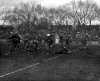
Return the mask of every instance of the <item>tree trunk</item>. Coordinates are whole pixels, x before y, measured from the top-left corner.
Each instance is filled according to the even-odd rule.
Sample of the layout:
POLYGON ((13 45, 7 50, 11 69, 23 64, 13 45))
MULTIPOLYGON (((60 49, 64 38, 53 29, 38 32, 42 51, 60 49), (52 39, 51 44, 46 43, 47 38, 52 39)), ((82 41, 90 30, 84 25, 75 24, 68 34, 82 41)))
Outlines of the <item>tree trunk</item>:
POLYGON ((89 22, 90 26, 91 24, 91 19, 89 22))

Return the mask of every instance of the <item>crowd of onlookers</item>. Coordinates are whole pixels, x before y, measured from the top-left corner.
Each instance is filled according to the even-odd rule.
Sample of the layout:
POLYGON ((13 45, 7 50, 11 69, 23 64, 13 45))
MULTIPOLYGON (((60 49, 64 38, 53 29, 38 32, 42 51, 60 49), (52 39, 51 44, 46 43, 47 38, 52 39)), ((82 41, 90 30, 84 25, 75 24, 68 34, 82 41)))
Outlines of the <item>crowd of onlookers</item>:
POLYGON ((66 28, 62 30, 61 29, 57 30, 54 32, 50 31, 49 33, 45 31, 47 33, 43 34, 38 32, 38 33, 31 35, 29 35, 25 37, 26 36, 22 36, 17 32, 18 33, 13 32, 9 34, 11 35, 7 38, 7 42, 11 44, 10 48, 12 48, 9 51, 10 54, 11 52, 16 50, 16 48, 22 49, 22 48, 26 50, 26 51, 33 52, 42 53, 40 52, 45 51, 52 54, 58 53, 62 53, 64 52, 69 53, 71 52, 71 48, 73 41, 77 42, 81 42, 81 44, 85 46, 87 45, 87 41, 92 41, 90 40, 94 41, 93 40, 99 41, 99 31, 100 31, 98 26, 80 26, 73 30, 73 27, 72 30, 69 26, 69 29, 66 29, 66 28))

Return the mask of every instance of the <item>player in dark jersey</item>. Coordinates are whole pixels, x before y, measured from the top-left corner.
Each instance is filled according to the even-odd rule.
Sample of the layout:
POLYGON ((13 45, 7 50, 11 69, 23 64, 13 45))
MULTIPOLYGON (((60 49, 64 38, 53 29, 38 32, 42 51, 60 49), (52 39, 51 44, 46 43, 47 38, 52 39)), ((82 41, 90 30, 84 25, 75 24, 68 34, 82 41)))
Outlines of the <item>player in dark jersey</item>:
POLYGON ((15 51, 15 49, 19 46, 20 42, 20 38, 21 39, 19 35, 17 34, 19 33, 15 33, 11 34, 11 35, 8 39, 11 44, 10 52, 11 51, 15 51))
POLYGON ((66 46, 65 44, 65 48, 67 51, 67 53, 71 53, 72 52, 71 49, 71 38, 70 37, 66 37, 65 42, 66 46))

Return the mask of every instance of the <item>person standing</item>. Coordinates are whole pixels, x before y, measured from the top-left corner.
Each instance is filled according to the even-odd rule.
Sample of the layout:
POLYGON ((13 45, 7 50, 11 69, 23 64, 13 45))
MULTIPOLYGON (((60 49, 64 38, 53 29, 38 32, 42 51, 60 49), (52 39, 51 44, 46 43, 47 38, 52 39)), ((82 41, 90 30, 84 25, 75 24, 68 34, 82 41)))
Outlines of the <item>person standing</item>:
POLYGON ((67 51, 67 53, 71 53, 72 52, 71 49, 71 39, 68 35, 65 40, 66 47, 65 47, 67 51))
POLYGON ((60 38, 58 34, 56 32, 55 37, 55 44, 60 44, 60 38))
POLYGON ((15 50, 18 46, 20 43, 20 39, 21 39, 18 33, 12 33, 10 37, 8 39, 11 44, 10 51, 10 52, 15 51, 15 50))

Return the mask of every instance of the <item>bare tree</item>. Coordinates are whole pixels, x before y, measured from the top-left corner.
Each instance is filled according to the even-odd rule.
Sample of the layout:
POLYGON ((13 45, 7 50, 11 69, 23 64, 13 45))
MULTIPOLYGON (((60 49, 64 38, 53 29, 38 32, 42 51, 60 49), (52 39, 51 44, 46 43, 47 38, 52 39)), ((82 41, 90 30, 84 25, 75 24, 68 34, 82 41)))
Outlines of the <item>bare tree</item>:
POLYGON ((96 14, 96 10, 97 6, 96 3, 91 3, 87 0, 88 1, 81 1, 81 0, 77 2, 74 1, 76 0, 72 1, 72 10, 71 15, 74 20, 74 24, 77 23, 79 25, 83 24, 87 24, 87 22, 88 20, 91 25, 91 21, 95 19, 97 15, 96 14), (75 21, 76 21, 76 22, 75 23, 75 21))
POLYGON ((90 25, 91 25, 92 20, 95 20, 97 17, 98 16, 97 12, 98 6, 97 7, 96 3, 88 3, 87 5, 88 11, 87 12, 86 19, 88 20, 90 25))
POLYGON ((16 7, 13 9, 14 10, 9 13, 7 11, 7 14, 4 18, 4 19, 9 21, 11 25, 14 25, 15 29, 21 33, 25 34, 24 33, 26 32, 28 33, 31 32, 35 31, 33 30, 35 23, 36 25, 37 17, 37 12, 35 10, 36 6, 33 4, 25 3, 27 4, 22 3, 18 6, 20 7, 16 7))

